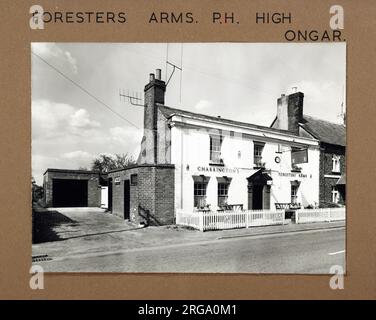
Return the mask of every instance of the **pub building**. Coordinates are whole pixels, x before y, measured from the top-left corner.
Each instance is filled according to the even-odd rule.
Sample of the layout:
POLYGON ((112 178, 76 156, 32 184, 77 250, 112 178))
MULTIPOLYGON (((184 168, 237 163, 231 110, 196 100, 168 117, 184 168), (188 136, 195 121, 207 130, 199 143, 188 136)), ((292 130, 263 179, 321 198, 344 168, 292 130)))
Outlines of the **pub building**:
POLYGON ((311 136, 300 136, 286 130, 261 126, 187 111, 166 106, 165 101, 166 84, 161 79, 161 72, 158 68, 155 74, 150 74, 150 81, 145 87, 144 130, 139 157, 135 166, 109 172, 110 194, 109 206, 112 212, 125 218, 139 222, 143 220, 151 224, 175 223, 176 214, 203 211, 250 209, 273 209, 284 204, 299 207, 317 206, 319 202, 319 171, 320 149, 319 141, 311 136))

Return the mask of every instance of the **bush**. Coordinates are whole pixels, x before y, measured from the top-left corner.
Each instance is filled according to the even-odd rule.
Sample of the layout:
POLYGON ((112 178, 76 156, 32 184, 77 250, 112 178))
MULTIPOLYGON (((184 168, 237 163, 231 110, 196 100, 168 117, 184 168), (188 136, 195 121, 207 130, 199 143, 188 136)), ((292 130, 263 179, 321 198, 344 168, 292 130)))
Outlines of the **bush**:
POLYGON ((38 202, 36 202, 40 207, 45 208, 47 207, 43 198, 40 199, 36 201, 38 202))

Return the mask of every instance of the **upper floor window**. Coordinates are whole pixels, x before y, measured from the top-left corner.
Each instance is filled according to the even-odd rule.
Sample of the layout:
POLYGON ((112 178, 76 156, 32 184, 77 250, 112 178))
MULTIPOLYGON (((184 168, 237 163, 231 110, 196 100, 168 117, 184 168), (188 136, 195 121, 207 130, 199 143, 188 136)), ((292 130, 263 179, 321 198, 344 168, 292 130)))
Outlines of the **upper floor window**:
POLYGON ((340 156, 338 155, 333 155, 332 158, 332 172, 340 172, 340 156))
POLYGON ((257 167, 263 167, 264 165, 264 163, 262 161, 262 155, 264 147, 264 143, 255 142, 254 145, 254 165, 257 167))
POLYGON ((221 157, 221 149, 223 138, 221 135, 211 135, 210 138, 210 161, 214 163, 223 163, 223 161, 221 157))

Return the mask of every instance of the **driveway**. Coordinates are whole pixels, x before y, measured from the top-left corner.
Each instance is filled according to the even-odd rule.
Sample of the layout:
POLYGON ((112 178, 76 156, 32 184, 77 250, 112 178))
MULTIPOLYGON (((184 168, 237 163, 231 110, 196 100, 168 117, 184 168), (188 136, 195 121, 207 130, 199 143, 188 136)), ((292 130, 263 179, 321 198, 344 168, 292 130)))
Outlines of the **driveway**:
POLYGON ((33 212, 33 220, 37 233, 37 239, 33 242, 36 243, 65 240, 90 235, 94 235, 102 233, 127 230, 136 228, 136 226, 114 215, 107 213, 104 209, 98 208, 51 208, 47 209, 37 208, 33 212))
POLYGON ((109 250, 116 250, 175 243, 176 241, 193 240, 203 235, 200 231, 193 231, 174 226, 168 226, 141 228, 134 224, 107 212, 103 209, 97 208, 52 208, 48 209, 38 208, 34 208, 33 213, 33 239, 32 256, 47 255, 57 257, 94 252, 105 252, 109 250), (181 233, 186 235, 182 237, 181 233))

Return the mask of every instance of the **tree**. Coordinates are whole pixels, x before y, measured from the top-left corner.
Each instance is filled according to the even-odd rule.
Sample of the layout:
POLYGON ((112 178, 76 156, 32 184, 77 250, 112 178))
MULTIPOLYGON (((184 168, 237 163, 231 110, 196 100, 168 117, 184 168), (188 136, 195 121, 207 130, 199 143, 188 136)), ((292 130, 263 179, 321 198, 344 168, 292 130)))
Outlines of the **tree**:
POLYGON ((32 201, 33 203, 38 201, 38 200, 42 199, 44 195, 43 188, 42 186, 37 185, 36 181, 35 180, 33 176, 32 179, 32 201))
POLYGON ((120 169, 136 163, 132 156, 131 156, 127 153, 123 154, 114 154, 116 155, 101 154, 96 158, 93 160, 91 168, 92 170, 96 170, 100 172, 101 173, 106 173, 109 171, 116 169, 120 169))

